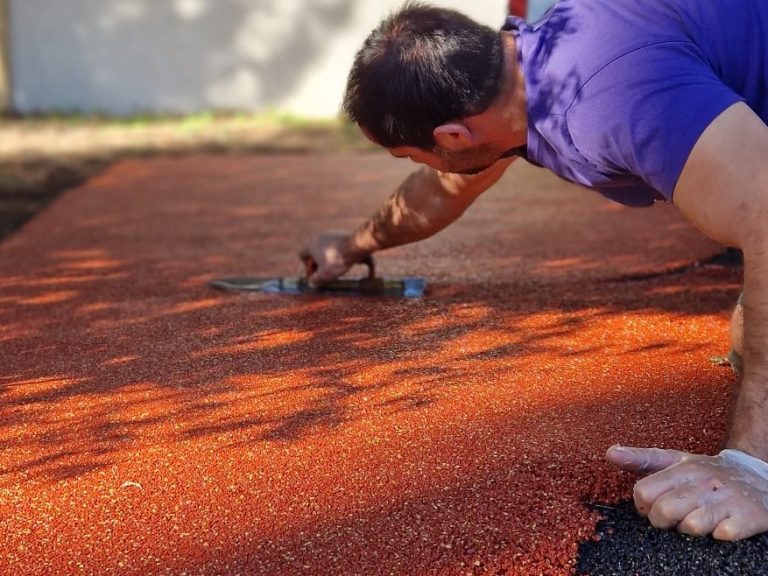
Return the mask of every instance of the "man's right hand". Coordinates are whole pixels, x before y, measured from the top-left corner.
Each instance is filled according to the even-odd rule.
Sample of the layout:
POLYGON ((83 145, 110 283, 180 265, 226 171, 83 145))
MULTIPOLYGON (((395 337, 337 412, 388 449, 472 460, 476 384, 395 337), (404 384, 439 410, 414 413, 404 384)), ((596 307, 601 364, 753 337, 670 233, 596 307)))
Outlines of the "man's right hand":
POLYGON ((498 180, 514 158, 507 158, 497 162, 482 173, 474 176, 442 173, 430 168, 424 167, 412 173, 382 207, 352 234, 325 233, 315 238, 300 253, 301 259, 311 264, 308 280, 311 285, 322 286, 345 274, 355 264, 364 261, 374 252, 422 240, 435 234, 460 217, 478 196, 498 180))
POLYGON ((333 281, 343 275, 354 265, 364 260, 370 254, 354 250, 352 246, 352 236, 348 234, 332 233, 325 233, 316 237, 305 246, 300 253, 300 258, 308 264, 308 280, 311 286, 321 286, 333 281))

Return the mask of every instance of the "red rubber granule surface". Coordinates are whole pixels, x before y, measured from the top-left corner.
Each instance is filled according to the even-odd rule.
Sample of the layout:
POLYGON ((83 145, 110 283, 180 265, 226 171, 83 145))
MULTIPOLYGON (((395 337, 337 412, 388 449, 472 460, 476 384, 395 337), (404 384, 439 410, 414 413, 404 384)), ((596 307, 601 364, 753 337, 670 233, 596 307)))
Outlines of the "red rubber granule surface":
POLYGON ((610 469, 601 456, 613 442, 713 452, 723 435, 732 374, 709 359, 727 353, 728 310, 739 292, 739 272, 705 268, 643 281, 624 281, 622 275, 660 272, 708 257, 721 249, 685 224, 670 205, 640 210, 625 209, 526 166, 516 166, 455 225, 431 240, 379 255, 378 268, 386 276, 421 275, 430 282, 431 292, 422 300, 237 295, 213 291, 206 281, 228 275, 296 276, 301 268, 296 255, 303 241, 325 229, 350 229, 379 205, 411 167, 381 156, 215 156, 125 161, 63 197, 0 247, 0 574, 442 574, 569 574, 579 543, 591 537, 598 516, 584 502, 613 502, 630 496, 633 477, 610 469))

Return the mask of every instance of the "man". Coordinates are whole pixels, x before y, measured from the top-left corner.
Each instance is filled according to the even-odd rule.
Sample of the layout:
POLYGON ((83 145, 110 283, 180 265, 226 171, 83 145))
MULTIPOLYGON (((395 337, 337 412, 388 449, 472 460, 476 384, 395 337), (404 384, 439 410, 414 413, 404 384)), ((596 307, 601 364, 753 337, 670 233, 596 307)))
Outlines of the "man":
POLYGON ((650 474, 636 483, 634 496, 637 509, 657 527, 726 540, 741 539, 768 530, 768 152, 768 1, 752 0, 560 0, 534 28, 512 16, 499 34, 455 12, 412 3, 384 21, 368 38, 356 58, 347 86, 345 109, 367 136, 396 157, 407 157, 426 166, 411 175, 380 210, 349 236, 325 235, 314 240, 302 253, 317 265, 311 281, 321 284, 337 277, 375 251, 427 238, 451 223, 520 156, 621 203, 638 207, 671 200, 688 220, 713 239, 743 251, 745 263, 743 301, 734 314, 734 345, 743 358, 741 385, 724 451, 710 457, 669 450, 611 447, 606 458, 623 469, 650 474))

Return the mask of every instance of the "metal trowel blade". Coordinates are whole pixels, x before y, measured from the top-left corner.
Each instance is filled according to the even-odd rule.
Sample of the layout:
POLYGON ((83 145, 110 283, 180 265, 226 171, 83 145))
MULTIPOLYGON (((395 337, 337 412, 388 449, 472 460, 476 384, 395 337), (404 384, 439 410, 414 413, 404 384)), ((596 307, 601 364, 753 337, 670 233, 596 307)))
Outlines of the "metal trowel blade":
POLYGON ((427 284, 423 278, 411 277, 400 279, 378 278, 346 279, 338 279, 320 288, 312 287, 305 278, 289 277, 279 278, 237 277, 218 278, 210 282, 211 286, 218 289, 242 292, 260 292, 297 295, 305 294, 322 295, 381 296, 416 298, 423 296, 427 284))

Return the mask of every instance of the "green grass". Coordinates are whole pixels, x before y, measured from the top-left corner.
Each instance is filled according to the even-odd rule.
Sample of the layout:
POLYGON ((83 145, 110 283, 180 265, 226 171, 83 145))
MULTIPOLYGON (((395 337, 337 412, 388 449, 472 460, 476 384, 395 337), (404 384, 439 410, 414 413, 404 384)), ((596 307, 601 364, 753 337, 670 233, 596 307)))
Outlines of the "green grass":
POLYGON ((93 114, 63 113, 21 116, 7 116, 0 119, 0 161, 21 160, 38 157, 112 157, 124 154, 149 154, 203 151, 283 151, 326 152, 336 150, 367 149, 371 147, 355 126, 342 117, 323 119, 305 118, 274 110, 255 114, 232 112, 205 112, 187 115, 166 115, 138 114, 126 117, 117 117, 93 114))
POLYGON ((308 118, 278 110, 270 110, 259 113, 210 111, 183 115, 142 113, 126 116, 113 116, 100 113, 56 112, 41 114, 13 115, 0 117, 0 126, 25 124, 31 128, 38 126, 81 127, 121 128, 146 129, 155 126, 175 126, 184 131, 193 131, 222 122, 254 126, 278 126, 290 128, 332 128, 348 123, 342 117, 322 118, 308 118))

